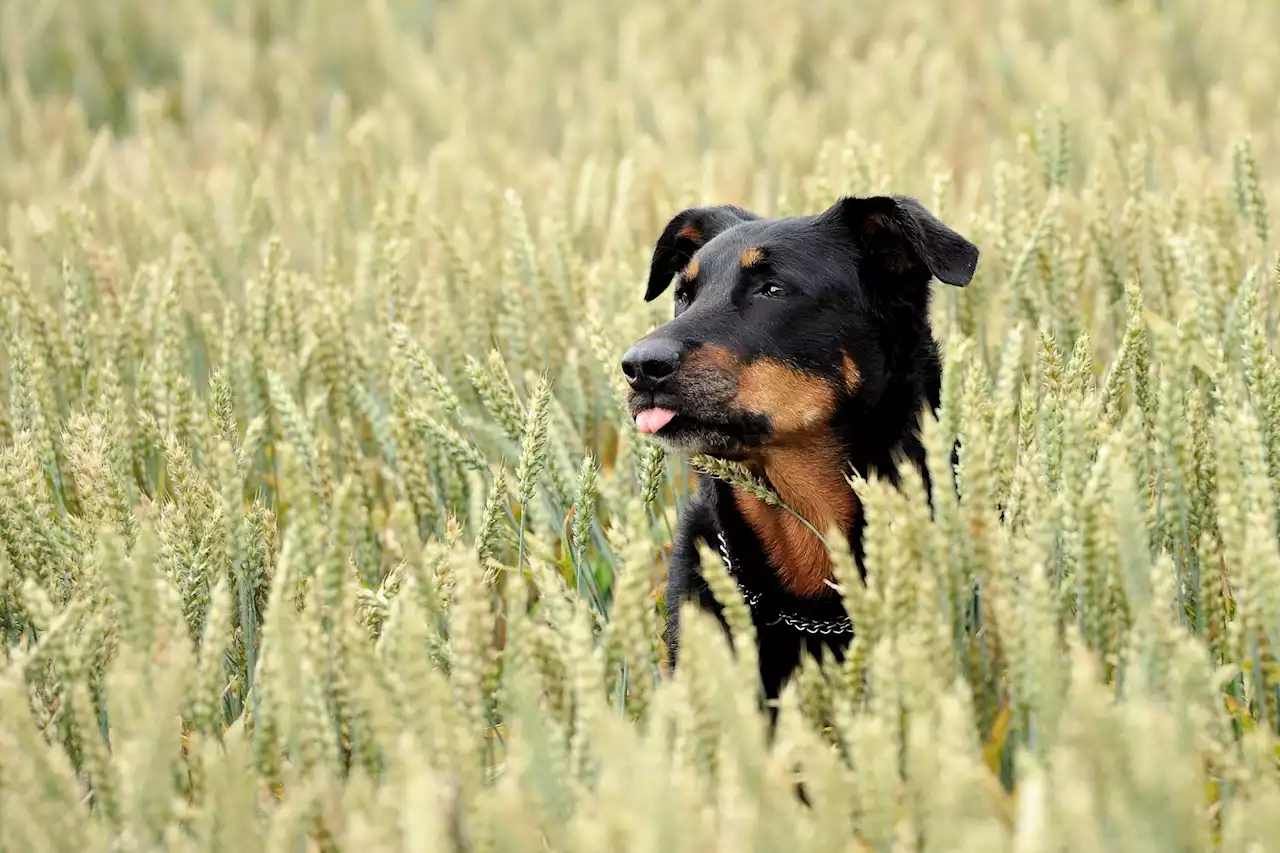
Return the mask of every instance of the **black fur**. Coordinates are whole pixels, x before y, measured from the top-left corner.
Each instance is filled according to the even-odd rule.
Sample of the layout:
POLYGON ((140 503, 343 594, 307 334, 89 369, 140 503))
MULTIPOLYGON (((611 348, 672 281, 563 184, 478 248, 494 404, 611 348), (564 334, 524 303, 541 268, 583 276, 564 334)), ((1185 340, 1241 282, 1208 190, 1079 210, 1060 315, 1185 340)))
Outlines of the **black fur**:
MULTIPOLYGON (((684 210, 669 221, 654 247, 645 299, 654 300, 676 280, 675 317, 638 342, 622 360, 632 386, 630 404, 633 415, 656 406, 676 414, 654 437, 676 451, 748 461, 782 439, 774 428, 776 413, 735 408, 736 377, 730 372, 709 369, 695 357, 704 346, 731 353, 741 366, 764 358, 807 376, 830 382, 836 399, 826 433, 837 440, 844 469, 898 483, 896 464, 906 459, 927 476, 917 420, 924 407, 937 411, 942 367, 928 321, 931 278, 961 287, 969 283, 976 267, 979 249, 904 195, 840 199, 827 210, 811 216, 767 219, 732 205, 684 210), (856 366, 859 382, 851 389, 839 383, 847 356, 856 366), (698 273, 687 281, 683 272, 696 253, 698 273), (743 264, 744 250, 757 250, 758 263, 743 264)), ((842 656, 852 635, 810 635, 778 622, 778 614, 837 621, 846 615, 834 591, 807 598, 784 589, 762 543, 733 500, 731 486, 713 478, 702 478, 695 496, 682 508, 669 571, 667 642, 673 667, 679 651, 679 603, 689 598, 720 615, 699 572, 697 539, 717 552, 721 534, 727 542, 739 582, 761 596, 753 614, 759 641, 760 674, 767 698, 775 699, 805 653, 842 656)), ((856 564, 862 572, 862 518, 855 506, 847 534, 856 564)))

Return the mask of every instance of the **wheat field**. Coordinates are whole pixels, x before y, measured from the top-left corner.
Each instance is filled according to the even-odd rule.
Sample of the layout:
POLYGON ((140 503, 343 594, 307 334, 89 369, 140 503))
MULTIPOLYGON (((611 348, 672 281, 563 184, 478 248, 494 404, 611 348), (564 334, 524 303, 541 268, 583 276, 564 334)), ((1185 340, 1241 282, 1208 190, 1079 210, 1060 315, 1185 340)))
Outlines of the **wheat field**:
MULTIPOLYGON (((1280 197, 1280 4, 1254 0, 919 0, 913 3, 458 0, 117 0, 0 0, 0 852, 147 851, 759 851, 1089 851, 1280 851, 1280 561, 1280 262, 1271 205, 1280 197), (686 615, 679 672, 665 671, 663 577, 677 511, 700 461, 670 458, 633 430, 622 406, 621 352, 671 310, 641 299, 653 239, 682 206, 730 201, 769 215, 821 211, 841 194, 908 192, 982 248, 976 278, 965 290, 935 286, 934 326, 946 358, 942 410, 926 422, 935 512, 912 476, 901 490, 854 482, 867 513, 868 583, 842 587, 858 633, 845 663, 805 667, 782 698, 776 733, 758 706, 750 654, 737 656, 709 617, 686 615)), ((741 641, 751 633, 741 597, 716 560, 702 563, 741 641)))

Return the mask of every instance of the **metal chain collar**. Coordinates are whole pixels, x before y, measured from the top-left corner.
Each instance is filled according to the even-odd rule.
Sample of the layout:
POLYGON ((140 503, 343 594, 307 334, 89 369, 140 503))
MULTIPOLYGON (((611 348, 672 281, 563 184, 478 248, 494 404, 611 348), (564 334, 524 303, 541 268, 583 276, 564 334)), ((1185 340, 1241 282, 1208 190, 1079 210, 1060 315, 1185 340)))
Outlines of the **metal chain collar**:
MULTIPOLYGON (((812 619, 778 611, 778 617, 770 625, 782 623, 802 633, 824 635, 852 634, 852 621, 847 617, 836 620, 828 620, 812 619)), ((763 597, 760 593, 747 589, 738 578, 729 553, 728 544, 723 532, 718 533, 720 556, 730 577, 734 580, 749 607, 755 609, 763 597)))

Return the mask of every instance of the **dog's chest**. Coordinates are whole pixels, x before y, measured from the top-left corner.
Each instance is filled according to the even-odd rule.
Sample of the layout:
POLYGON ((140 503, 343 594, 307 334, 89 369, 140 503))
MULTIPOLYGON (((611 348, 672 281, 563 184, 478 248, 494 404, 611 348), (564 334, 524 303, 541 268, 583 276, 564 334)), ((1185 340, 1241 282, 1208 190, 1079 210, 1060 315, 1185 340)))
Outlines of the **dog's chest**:
POLYGON ((723 531, 718 531, 717 535, 719 556, 728 574, 734 581, 756 620, 767 626, 784 625, 804 634, 836 637, 853 634, 852 621, 847 616, 836 618, 820 618, 806 615, 773 605, 762 592, 752 589, 743 582, 743 574, 735 563, 728 540, 723 531))

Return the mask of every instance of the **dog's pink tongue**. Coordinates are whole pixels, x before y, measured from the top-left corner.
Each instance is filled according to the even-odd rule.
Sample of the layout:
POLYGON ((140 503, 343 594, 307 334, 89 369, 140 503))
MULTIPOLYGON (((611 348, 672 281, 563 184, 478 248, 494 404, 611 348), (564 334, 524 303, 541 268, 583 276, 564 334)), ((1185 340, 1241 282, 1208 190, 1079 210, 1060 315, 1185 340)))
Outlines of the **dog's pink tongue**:
POLYGON ((674 411, 662 408, 652 408, 640 412, 636 417, 636 427, 640 432, 650 434, 655 433, 672 420, 675 415, 674 411))

